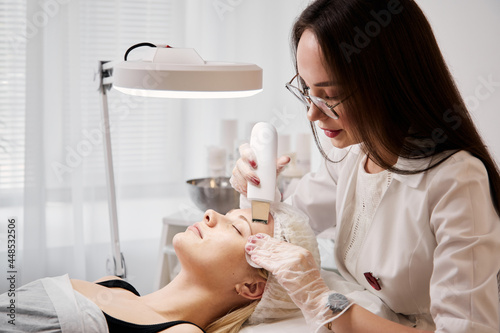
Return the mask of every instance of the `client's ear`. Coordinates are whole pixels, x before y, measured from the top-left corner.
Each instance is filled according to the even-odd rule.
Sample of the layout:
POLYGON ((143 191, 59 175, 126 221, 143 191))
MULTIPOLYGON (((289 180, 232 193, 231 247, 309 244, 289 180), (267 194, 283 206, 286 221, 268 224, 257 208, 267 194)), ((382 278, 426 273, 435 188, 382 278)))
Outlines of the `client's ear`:
POLYGON ((253 281, 241 284, 236 285, 236 290, 238 294, 248 299, 255 300, 260 299, 263 293, 267 282, 264 278, 260 277, 254 277, 253 281))

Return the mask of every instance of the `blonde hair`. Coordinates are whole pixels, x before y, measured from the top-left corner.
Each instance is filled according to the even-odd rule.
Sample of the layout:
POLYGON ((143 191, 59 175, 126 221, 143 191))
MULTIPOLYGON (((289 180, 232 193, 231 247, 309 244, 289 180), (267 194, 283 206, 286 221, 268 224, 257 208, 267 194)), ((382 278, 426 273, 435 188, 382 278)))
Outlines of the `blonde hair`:
MULTIPOLYGON (((243 307, 232 310, 229 313, 210 324, 206 329, 206 333, 235 333, 239 332, 240 328, 251 315, 254 311, 260 300, 256 300, 251 303, 243 307)), ((259 275, 267 280, 269 275, 268 271, 259 268, 258 273, 259 275)))

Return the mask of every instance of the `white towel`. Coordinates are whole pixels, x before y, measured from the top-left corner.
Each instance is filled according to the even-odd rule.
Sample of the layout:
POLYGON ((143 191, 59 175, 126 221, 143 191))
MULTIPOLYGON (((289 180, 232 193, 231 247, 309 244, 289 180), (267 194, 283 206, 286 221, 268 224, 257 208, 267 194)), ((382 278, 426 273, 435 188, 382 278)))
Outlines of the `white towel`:
POLYGON ((108 333, 106 320, 102 312, 97 305, 73 289, 67 274, 62 276, 40 279, 16 289, 15 295, 7 293, 0 295, 0 326, 2 332, 32 332, 65 333, 108 333), (11 304, 15 304, 15 309, 8 308, 11 304))

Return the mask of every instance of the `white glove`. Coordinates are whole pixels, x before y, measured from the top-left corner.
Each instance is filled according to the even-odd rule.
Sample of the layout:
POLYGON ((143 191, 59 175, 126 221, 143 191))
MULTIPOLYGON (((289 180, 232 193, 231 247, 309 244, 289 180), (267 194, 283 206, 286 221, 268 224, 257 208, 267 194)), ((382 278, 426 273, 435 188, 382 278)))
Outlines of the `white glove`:
POLYGON ((255 263, 273 274, 282 287, 287 291, 293 301, 301 310, 308 324, 314 332, 318 331, 321 327, 331 322, 346 311, 353 304, 350 301, 343 311, 334 313, 327 305, 329 296, 335 292, 330 290, 320 275, 320 271, 313 257, 310 252, 303 248, 286 242, 281 242, 265 234, 258 234, 249 237, 245 249, 255 263))
MULTIPOLYGON (((232 175, 230 179, 230 183, 235 190, 246 196, 247 192, 247 182, 251 182, 256 185, 260 185, 260 180, 254 171, 258 167, 255 154, 249 143, 244 143, 239 148, 240 157, 238 160, 232 172, 232 175)), ((290 161, 290 157, 286 156, 282 156, 277 159, 277 176, 290 161)))

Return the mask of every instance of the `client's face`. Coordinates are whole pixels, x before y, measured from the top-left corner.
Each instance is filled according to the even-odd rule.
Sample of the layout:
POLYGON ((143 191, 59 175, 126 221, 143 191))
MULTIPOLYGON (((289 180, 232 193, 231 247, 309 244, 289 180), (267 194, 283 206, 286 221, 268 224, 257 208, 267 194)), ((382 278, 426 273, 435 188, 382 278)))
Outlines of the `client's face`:
POLYGON ((207 279, 214 279, 214 284, 219 278, 226 279, 252 273, 255 269, 246 262, 244 249, 248 236, 262 232, 273 236, 274 221, 270 213, 268 224, 256 223, 252 222, 251 209, 238 209, 230 211, 227 215, 222 215, 212 210, 205 211, 203 220, 189 227, 185 232, 176 235, 173 242, 178 257, 184 269, 191 271, 207 279))

